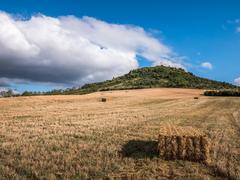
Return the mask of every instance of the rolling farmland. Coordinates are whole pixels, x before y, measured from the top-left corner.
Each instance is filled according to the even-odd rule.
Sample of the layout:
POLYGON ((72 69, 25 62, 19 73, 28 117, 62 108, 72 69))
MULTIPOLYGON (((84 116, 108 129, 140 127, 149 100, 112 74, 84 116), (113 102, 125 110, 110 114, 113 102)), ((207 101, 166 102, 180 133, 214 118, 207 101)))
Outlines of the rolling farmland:
POLYGON ((0 98, 0 169, 1 179, 17 179, 21 178, 46 179, 84 179, 88 178, 95 179, 107 178, 111 179, 126 178, 142 178, 146 179, 157 178, 161 179, 178 178, 193 178, 197 179, 218 178, 225 178, 240 179, 240 98, 232 97, 210 97, 202 96, 202 90, 160 88, 158 89, 148 89, 99 92, 85 95, 19 97, 13 98, 0 98), (171 161, 160 159, 156 149, 160 126, 164 123, 171 123, 177 126, 191 126, 204 132, 210 140, 210 152, 211 162, 207 165, 202 163, 179 160, 171 161), (102 98, 106 98, 106 102, 102 102, 102 98))

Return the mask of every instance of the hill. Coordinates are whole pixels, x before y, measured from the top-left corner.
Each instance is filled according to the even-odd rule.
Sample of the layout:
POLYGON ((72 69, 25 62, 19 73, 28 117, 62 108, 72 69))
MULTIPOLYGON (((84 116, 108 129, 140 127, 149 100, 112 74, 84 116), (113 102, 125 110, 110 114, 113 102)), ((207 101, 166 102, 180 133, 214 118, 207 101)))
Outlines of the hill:
POLYGON ((186 72, 186 71, 182 69, 163 66, 157 66, 153 67, 146 67, 133 70, 126 74, 122 76, 101 82, 94 83, 90 84, 86 84, 79 88, 69 88, 65 90, 54 90, 47 92, 43 93, 37 92, 25 92, 22 94, 23 96, 36 95, 47 95, 68 94, 85 94, 98 91, 120 90, 129 89, 133 89, 156 88, 163 87, 180 88, 203 89, 236 89, 237 87, 229 83, 224 82, 220 82, 199 77, 190 72, 186 72))
POLYGON ((185 70, 181 69, 163 66, 157 66, 153 67, 147 67, 134 70, 130 71, 128 74, 102 82, 87 84, 77 89, 68 89, 62 92, 64 94, 81 94, 98 91, 118 90, 127 89, 132 89, 153 88, 164 87, 185 88, 208 89, 232 89, 237 87, 233 85, 225 82, 220 82, 203 78, 196 76, 190 72, 186 72, 185 70))

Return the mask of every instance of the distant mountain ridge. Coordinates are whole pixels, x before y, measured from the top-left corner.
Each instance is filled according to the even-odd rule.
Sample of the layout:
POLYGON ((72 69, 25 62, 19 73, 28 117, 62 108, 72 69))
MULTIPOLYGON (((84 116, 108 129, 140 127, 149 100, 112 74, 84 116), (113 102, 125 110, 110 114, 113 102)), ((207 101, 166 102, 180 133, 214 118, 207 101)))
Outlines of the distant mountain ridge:
POLYGON ((133 70, 126 74, 122 76, 101 82, 83 85, 81 88, 75 88, 64 90, 54 90, 45 94, 82 94, 94 92, 99 91, 117 90, 130 89, 154 88, 164 87, 181 88, 186 88, 209 89, 234 89, 238 87, 229 83, 216 81, 203 78, 199 77, 195 75, 190 72, 187 72, 182 69, 170 67, 162 66, 157 66, 153 67, 146 67, 133 70))

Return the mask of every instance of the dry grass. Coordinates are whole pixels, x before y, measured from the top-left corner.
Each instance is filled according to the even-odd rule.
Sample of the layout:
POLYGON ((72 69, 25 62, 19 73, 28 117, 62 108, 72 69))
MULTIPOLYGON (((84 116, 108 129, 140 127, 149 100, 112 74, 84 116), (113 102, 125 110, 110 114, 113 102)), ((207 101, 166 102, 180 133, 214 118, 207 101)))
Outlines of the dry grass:
POLYGON ((201 96, 197 102, 194 98, 203 92, 199 90, 173 89, 146 89, 142 90, 103 92, 79 96, 55 96, 10 98, 0 99, 0 179, 84 179, 89 178, 93 179, 106 178, 136 177, 140 179, 172 179, 176 178, 185 179, 229 178, 240 179, 240 114, 239 110, 240 104, 240 98, 222 97, 207 97, 201 96), (159 128, 162 123, 172 123, 179 126, 191 126, 199 129, 208 135, 211 141, 210 154, 212 161, 210 165, 186 161, 166 161, 159 158, 157 153, 154 149, 157 145, 159 128), (107 102, 103 103, 98 100, 102 97, 107 98, 107 102))

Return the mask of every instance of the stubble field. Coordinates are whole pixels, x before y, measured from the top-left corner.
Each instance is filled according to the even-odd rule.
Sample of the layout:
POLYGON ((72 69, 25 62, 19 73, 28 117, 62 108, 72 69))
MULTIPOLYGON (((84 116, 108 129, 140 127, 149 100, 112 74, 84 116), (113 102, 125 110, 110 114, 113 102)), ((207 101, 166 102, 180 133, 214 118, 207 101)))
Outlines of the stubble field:
POLYGON ((168 88, 138 90, 101 92, 85 95, 51 96, 0 98, 0 179, 106 179, 119 179, 124 178, 131 179, 216 179, 240 179, 240 98, 228 97, 208 97, 202 96, 203 90, 177 89, 169 89, 168 88), (184 161, 166 161, 159 158, 155 149, 157 142, 160 126, 165 123, 172 123, 178 126, 191 126, 206 132, 211 142, 210 153, 212 163, 206 164, 184 161), (108 98, 106 102, 101 102, 102 97, 108 98))

